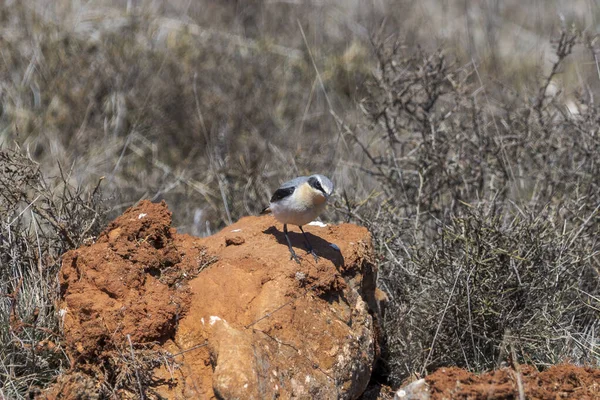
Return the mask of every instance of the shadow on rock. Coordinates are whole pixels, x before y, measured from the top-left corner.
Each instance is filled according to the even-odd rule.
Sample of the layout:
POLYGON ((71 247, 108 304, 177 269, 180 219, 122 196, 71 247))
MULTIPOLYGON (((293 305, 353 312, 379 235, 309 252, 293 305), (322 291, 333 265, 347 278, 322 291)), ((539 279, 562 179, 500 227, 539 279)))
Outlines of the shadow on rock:
MULTIPOLYGON (((330 261, 338 268, 344 265, 344 258, 341 252, 338 250, 337 245, 331 243, 305 230, 307 236, 315 252, 319 258, 324 258, 330 261)), ((292 232, 288 230, 288 235, 293 247, 298 253, 298 257, 303 260, 309 259, 313 260, 312 256, 306 252, 307 251, 304 237, 301 232, 292 232)), ((262 233, 273 235, 279 243, 287 247, 288 245, 284 232, 279 230, 274 226, 272 226, 262 232, 262 233)))

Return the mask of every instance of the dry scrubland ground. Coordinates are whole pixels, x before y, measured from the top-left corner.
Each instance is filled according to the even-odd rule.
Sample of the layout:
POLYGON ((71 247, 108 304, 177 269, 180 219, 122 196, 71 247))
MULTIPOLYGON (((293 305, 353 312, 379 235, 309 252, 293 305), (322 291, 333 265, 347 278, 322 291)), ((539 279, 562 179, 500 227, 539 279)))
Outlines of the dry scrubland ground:
POLYGON ((376 376, 395 385, 412 374, 422 374, 444 365, 458 365, 474 371, 486 370, 511 358, 543 368, 560 361, 597 363, 600 307, 599 246, 600 209, 599 124, 596 22, 600 9, 591 2, 417 2, 210 2, 104 1, 90 6, 72 2, 5 1, 0 7, 0 145, 5 149, 0 156, 1 276, 0 370, 2 395, 11 399, 27 395, 32 386, 44 386, 69 365, 61 341, 60 319, 54 307, 61 253, 93 240, 107 219, 141 198, 165 199, 175 211, 175 225, 184 232, 206 235, 245 215, 258 212, 280 180, 315 170, 331 175, 341 194, 326 217, 333 221, 354 221, 371 228, 380 260, 380 284, 391 296, 385 320, 385 354, 376 376))

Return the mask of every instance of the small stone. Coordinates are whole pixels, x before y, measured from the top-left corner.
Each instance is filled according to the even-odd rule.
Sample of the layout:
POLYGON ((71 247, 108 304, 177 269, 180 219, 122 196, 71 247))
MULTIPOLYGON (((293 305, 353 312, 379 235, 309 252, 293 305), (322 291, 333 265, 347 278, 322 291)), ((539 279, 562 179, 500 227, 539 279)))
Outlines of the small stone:
POLYGON ((394 400, 430 400, 429 387, 427 383, 426 383, 425 379, 420 379, 405 386, 397 391, 394 396, 394 400))
POLYGON ((241 245, 245 243, 245 239, 239 236, 234 236, 232 237, 227 237, 225 240, 226 246, 228 246, 232 245, 237 246, 241 245))

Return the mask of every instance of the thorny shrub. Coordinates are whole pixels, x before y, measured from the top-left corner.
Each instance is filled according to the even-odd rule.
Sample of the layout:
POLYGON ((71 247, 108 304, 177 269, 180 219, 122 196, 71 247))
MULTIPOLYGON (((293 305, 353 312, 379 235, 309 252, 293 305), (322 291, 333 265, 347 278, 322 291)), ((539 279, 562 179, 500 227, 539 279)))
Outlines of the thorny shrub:
POLYGON ((379 181, 379 196, 370 209, 347 202, 339 210, 370 225, 381 258, 380 283, 390 294, 390 304, 385 317, 386 348, 384 372, 395 385, 412 373, 420 374, 442 365, 460 365, 476 371, 492 368, 505 361, 508 348, 516 349, 517 360, 542 366, 562 360, 598 362, 600 347, 595 334, 600 326, 600 283, 599 270, 600 196, 599 131, 600 109, 595 103, 591 90, 581 93, 579 111, 568 111, 560 96, 547 90, 552 79, 574 48, 587 42, 589 51, 596 52, 593 42, 572 31, 564 31, 555 43, 557 59, 550 74, 533 94, 517 94, 502 86, 484 85, 474 62, 457 69, 443 52, 429 53, 404 47, 400 41, 386 40, 375 41, 379 65, 363 107, 370 122, 370 140, 346 127, 347 135, 366 157, 365 172, 379 181))

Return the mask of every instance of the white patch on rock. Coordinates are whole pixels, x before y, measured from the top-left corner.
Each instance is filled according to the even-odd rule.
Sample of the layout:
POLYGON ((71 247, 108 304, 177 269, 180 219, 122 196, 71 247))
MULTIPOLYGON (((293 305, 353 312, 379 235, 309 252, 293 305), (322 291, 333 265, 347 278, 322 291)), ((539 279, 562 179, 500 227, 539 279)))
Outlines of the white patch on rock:
POLYGON ((203 316, 200 320, 203 325, 205 324, 205 323, 203 316))
POLYGON ((324 223, 319 221, 313 221, 307 224, 311 226, 325 227, 328 225, 324 223))
POLYGON ((144 218, 147 214, 145 213, 141 213, 138 215, 138 219, 140 219, 144 218))
POLYGON ((230 232, 239 232, 243 230, 241 229, 235 229, 230 232))
POLYGON ((210 320, 209 323, 211 326, 214 325, 215 322, 218 321, 223 320, 220 317, 216 316, 210 316, 210 320))

